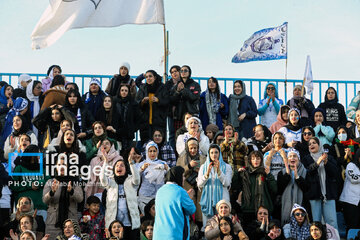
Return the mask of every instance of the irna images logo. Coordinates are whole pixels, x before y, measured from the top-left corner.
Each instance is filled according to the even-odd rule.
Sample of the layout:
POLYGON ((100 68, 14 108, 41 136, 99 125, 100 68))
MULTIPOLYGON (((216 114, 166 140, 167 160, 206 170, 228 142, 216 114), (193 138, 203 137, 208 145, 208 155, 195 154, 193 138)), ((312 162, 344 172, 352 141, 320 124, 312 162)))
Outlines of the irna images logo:
POLYGON ((8 162, 8 170, 9 176, 43 176, 44 172, 43 171, 43 154, 41 153, 9 153, 8 162), (16 173, 12 172, 12 159, 14 159, 17 157, 23 157, 21 156, 34 157, 39 157, 39 160, 40 168, 39 172, 22 172, 16 173))

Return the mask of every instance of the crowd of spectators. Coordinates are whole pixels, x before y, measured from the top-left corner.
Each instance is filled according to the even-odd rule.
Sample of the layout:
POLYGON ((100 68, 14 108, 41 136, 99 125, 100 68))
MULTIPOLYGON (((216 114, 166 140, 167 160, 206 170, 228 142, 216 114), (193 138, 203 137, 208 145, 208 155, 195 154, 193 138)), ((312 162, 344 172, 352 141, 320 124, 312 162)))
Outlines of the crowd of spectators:
POLYGON ((279 97, 276 83, 267 83, 262 100, 257 105, 252 96, 247 95, 245 82, 238 80, 233 83, 233 93, 228 96, 222 93, 217 79, 211 76, 207 81, 207 89, 201 89, 199 84, 191 78, 192 71, 189 66, 172 66, 170 70, 171 78, 164 83, 155 70, 149 70, 133 79, 129 76, 130 64, 124 62, 104 90, 98 78, 91 79, 87 93, 81 95, 75 83, 67 82, 59 65, 50 66, 46 77, 41 81, 33 80, 28 74, 22 74, 15 89, 6 82, 0 82, 0 129, 1 135, 0 194, 0 238, 41 240, 54 239, 143 239, 209 239, 241 240, 284 239, 339 239, 338 214, 345 216, 346 230, 360 228, 360 91, 351 102, 346 113, 333 86, 327 89, 322 103, 315 108, 311 100, 302 95, 305 89, 299 84, 294 87, 292 98, 286 104, 279 97), (140 132, 138 142, 134 134, 140 132))

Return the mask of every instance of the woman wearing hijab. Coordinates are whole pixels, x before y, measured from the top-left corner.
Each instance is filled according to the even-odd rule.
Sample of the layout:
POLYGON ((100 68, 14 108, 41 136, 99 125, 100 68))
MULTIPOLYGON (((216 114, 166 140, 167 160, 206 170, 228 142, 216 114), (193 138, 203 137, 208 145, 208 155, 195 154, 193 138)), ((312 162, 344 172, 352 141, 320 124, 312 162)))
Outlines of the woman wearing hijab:
POLYGON ((228 100, 226 96, 220 91, 220 87, 217 79, 213 77, 209 77, 207 84, 207 90, 200 95, 200 113, 199 118, 201 119, 203 130, 210 124, 216 124, 221 131, 223 128, 223 120, 227 119, 228 111, 229 111, 228 106, 228 100))
POLYGON ((280 171, 277 178, 278 194, 281 195, 281 221, 283 225, 289 221, 292 214, 292 209, 293 205, 297 203, 302 205, 304 197, 304 192, 306 192, 306 183, 305 185, 306 169, 300 161, 300 156, 299 152, 294 149, 290 149, 287 154, 287 163, 282 171, 280 171))
POLYGON ((89 240, 89 235, 86 233, 81 233, 81 230, 78 221, 74 220, 78 218, 70 219, 65 220, 62 226, 62 233, 57 236, 56 239, 57 240, 70 240, 68 239, 75 240, 89 240))
MULTIPOLYGON (((115 163, 119 160, 123 159, 115 148, 114 143, 109 140, 109 139, 106 138, 102 140, 96 156, 92 159, 90 163, 90 167, 89 172, 94 173, 95 169, 99 169, 103 164, 105 160, 104 160, 106 157, 107 164, 112 167, 113 167, 115 163)), ((96 174, 90 174, 90 177, 84 190, 85 190, 86 198, 90 196, 95 194, 99 195, 103 192, 103 188, 99 188, 100 184, 99 176, 95 175, 96 174)))
POLYGON ((156 193, 160 187, 164 184, 164 178, 166 173, 168 169, 168 165, 163 161, 158 159, 159 150, 158 146, 155 142, 151 141, 146 145, 146 159, 137 165, 140 172, 141 178, 141 184, 138 195, 139 206, 142 213, 144 213, 144 208, 147 203, 156 196, 156 193))
POLYGON ((205 163, 206 159, 205 155, 200 155, 199 150, 199 141, 195 138, 189 138, 186 143, 185 147, 185 151, 180 155, 177 161, 176 165, 184 168, 184 174, 185 180, 183 186, 183 188, 187 191, 191 189, 195 189, 195 196, 194 203, 196 206, 195 218, 196 222, 201 222, 202 219, 201 208, 199 204, 201 197, 201 193, 197 186, 196 178, 197 178, 200 166, 205 163))
POLYGON ((89 139, 85 141, 86 151, 86 157, 88 161, 92 161, 90 160, 97 155, 98 151, 100 148, 101 142, 106 139, 110 139, 109 140, 115 148, 115 150, 118 150, 118 144, 116 140, 112 139, 107 136, 106 128, 103 122, 96 121, 92 124, 92 128, 93 136, 89 139))
MULTIPOLYGON (((153 141, 158 145, 159 151, 159 155, 158 153, 159 158, 166 162, 166 163, 170 168, 176 165, 176 157, 175 152, 173 149, 166 140, 165 138, 165 134, 159 129, 155 129, 151 141, 153 141)), ((143 145, 143 150, 142 155, 145 159, 146 155, 146 147, 147 143, 143 145)))
POLYGON ((17 88, 14 89, 13 96, 15 100, 17 97, 21 97, 25 98, 26 96, 26 89, 29 84, 32 80, 31 76, 27 74, 21 74, 18 79, 18 83, 17 88))
POLYGON ((124 159, 118 160, 115 164, 113 170, 109 172, 109 166, 107 162, 107 158, 104 159, 104 163, 101 169, 100 178, 101 185, 107 190, 106 199, 105 223, 107 229, 114 220, 118 220, 124 225, 124 238, 130 240, 140 238, 140 217, 138 207, 137 194, 136 190, 140 183, 140 175, 135 165, 133 158, 136 150, 132 149, 129 155, 127 163, 124 159), (112 172, 113 176, 110 176, 112 172))
MULTIPOLYGON (((43 188, 49 177, 44 175, 38 176, 31 176, 31 173, 39 173, 41 167, 37 156, 21 156, 19 165, 14 168, 14 173, 29 173, 29 175, 25 174, 21 176, 14 176, 13 180, 22 184, 18 185, 9 185, 14 195, 15 201, 16 203, 20 197, 30 197, 33 201, 35 209, 37 209, 39 214, 46 218, 46 214, 47 206, 42 202, 43 188)), ((26 154, 31 153, 35 153, 39 154, 40 151, 38 145, 29 145, 24 152, 26 154)))
POLYGON ((320 108, 313 109, 311 121, 312 119, 312 124, 315 134, 316 137, 318 137, 322 145, 326 145, 329 149, 332 144, 335 134, 334 130, 331 126, 327 126, 325 119, 326 115, 324 109, 320 108))
POLYGON ((5 159, 9 159, 8 158, 9 153, 14 153, 17 149, 18 153, 20 149, 20 143, 19 139, 22 134, 27 134, 30 138, 31 139, 30 143, 37 145, 38 143, 37 139, 35 135, 29 128, 25 121, 23 116, 21 115, 16 115, 13 119, 12 128, 13 130, 11 134, 7 137, 5 142, 4 145, 4 155, 5 159))
POLYGON ((308 171, 306 175, 307 197, 310 201, 313 219, 315 221, 321 221, 323 216, 325 221, 337 229, 337 222, 335 202, 338 196, 337 189, 338 191, 337 180, 337 172, 338 170, 335 159, 324 151, 323 147, 317 137, 312 137, 309 141, 309 149, 310 155, 306 156, 303 162, 308 171))
MULTIPOLYGON (((71 167, 69 159, 66 161, 58 155, 55 159, 57 160, 55 171, 55 176, 47 181, 44 187, 42 201, 48 205, 46 224, 46 233, 50 235, 51 240, 55 239, 57 235, 61 233, 61 228, 66 219, 70 218, 73 219, 77 219, 77 206, 83 199, 83 190, 79 184, 79 180, 77 176, 72 176, 70 170, 71 167)), ((62 139, 62 144, 71 145, 70 140, 71 137, 75 139, 74 131, 68 130, 64 133, 65 141, 62 139), (67 132, 73 132, 72 136, 68 135, 67 132)))
POLYGON ((229 189, 231 184, 232 174, 232 169, 230 165, 224 162, 222 156, 220 146, 213 144, 210 145, 208 155, 205 163, 200 167, 199 172, 197 179, 197 183, 198 187, 201 191, 201 199, 200 204, 203 215, 203 226, 205 226, 208 219, 212 217, 215 213, 215 207, 218 202, 223 199, 230 201, 229 189))
POLYGON ((140 111, 140 133, 141 141, 142 145, 148 141, 151 137, 155 128, 161 129, 164 133, 166 130, 166 123, 167 111, 169 100, 169 94, 161 81, 161 77, 153 70, 148 70, 145 75, 146 79, 146 84, 142 85, 139 90, 136 96, 136 101, 139 105, 140 111))
POLYGON ((51 65, 53 66, 50 66, 47 72, 47 77, 43 79, 42 80, 42 84, 43 92, 45 92, 49 89, 52 82, 55 77, 56 76, 61 74, 62 72, 62 70, 60 66, 56 65, 51 65))
POLYGON ((200 154, 205 155, 206 157, 209 147, 209 140, 208 138, 204 133, 201 126, 201 122, 199 118, 198 118, 194 116, 189 118, 186 122, 186 126, 187 132, 178 136, 176 142, 176 150, 179 155, 185 150, 185 144, 188 139, 192 137, 196 138, 198 140, 199 144, 199 148, 200 154))
POLYGON ((15 99, 13 96, 13 92, 14 90, 12 86, 7 84, 3 86, 0 91, 0 129, 1 131, 5 124, 5 118, 10 109, 13 107, 13 102, 14 104, 15 99))
MULTIPOLYGON (((26 96, 29 101, 29 110, 31 115, 31 119, 32 119, 38 115, 40 111, 41 106, 44 100, 44 98, 42 94, 42 85, 40 81, 33 81, 31 82, 30 82, 26 89, 26 96)), ((37 137, 38 138, 40 133, 36 127, 37 126, 32 126, 33 131, 37 137)))
POLYGON ((345 181, 342 193, 339 200, 343 202, 344 216, 346 223, 347 229, 351 229, 355 228, 356 229, 360 228, 360 150, 357 151, 352 161, 347 165, 345 173, 345 181))
POLYGON ((119 127, 118 128, 119 117, 116 111, 115 110, 116 104, 114 100, 110 95, 104 97, 101 105, 97 110, 95 118, 95 121, 100 121, 104 123, 106 127, 106 132, 109 137, 118 140, 120 139, 117 135, 119 127))
POLYGON ((88 110, 86 106, 83 102, 81 98, 80 93, 75 90, 69 90, 66 95, 65 104, 64 106, 67 111, 72 113, 76 117, 77 121, 75 125, 75 130, 77 134, 77 138, 84 139, 90 136, 91 132, 91 127, 94 121, 94 119, 91 114, 88 110))
POLYGON ((252 129, 253 131, 253 136, 246 142, 245 142, 248 148, 248 152, 256 151, 260 150, 263 154, 265 153, 271 149, 273 145, 271 141, 272 139, 272 134, 269 129, 266 126, 259 124, 252 129))
POLYGON ((183 239, 190 240, 190 230, 189 217, 197 211, 195 205, 193 202, 194 194, 194 190, 190 190, 187 192, 183 189, 184 169, 177 165, 169 170, 166 176, 166 184, 160 188, 156 195, 155 210, 156 210, 154 230, 153 239, 183 239))
POLYGON ((131 148, 132 142, 134 138, 134 134, 139 128, 139 106, 131 95, 130 91, 130 87, 127 85, 120 85, 120 91, 117 96, 118 97, 113 98, 114 105, 113 110, 113 119, 115 119, 113 127, 115 128, 116 134, 116 139, 121 142, 122 146, 122 151, 127 151, 131 148))
POLYGON ((251 96, 246 95, 245 83, 240 80, 236 80, 234 84, 233 94, 230 94, 229 99, 229 119, 228 117, 229 122, 236 130, 239 134, 239 139, 251 137, 253 134, 251 130, 256 124, 257 109, 256 104, 254 100, 251 96))
POLYGON ((301 141, 302 124, 301 126, 300 123, 300 114, 299 110, 295 108, 291 108, 288 113, 289 117, 289 123, 283 127, 279 129, 279 132, 283 133, 285 137, 285 143, 287 147, 294 148, 297 143, 301 141))
POLYGON ((24 98, 18 97, 14 102, 14 104, 12 108, 7 114, 5 119, 5 123, 2 130, 1 137, 2 141, 0 141, 1 148, 2 146, 3 148, 3 143, 12 132, 13 130, 13 118, 18 115, 22 115, 24 117, 22 118, 24 126, 29 127, 31 122, 31 118, 28 109, 28 102, 29 101, 24 98))
POLYGON ((272 213, 274 204, 273 206, 272 197, 276 195, 277 189, 277 185, 273 175, 270 172, 270 168, 264 168, 263 159, 263 154, 259 151, 254 151, 250 153, 248 159, 248 163, 246 168, 241 168, 237 174, 239 174, 239 183, 233 183, 233 185, 237 187, 237 192, 238 196, 237 203, 241 206, 243 214, 243 218, 245 223, 249 223, 253 221, 256 213, 260 206, 265 206, 269 213, 272 213))
POLYGON ((286 105, 284 105, 280 107, 280 110, 277 116, 277 121, 273 123, 269 129, 272 132, 270 133, 274 133, 276 132, 282 127, 288 124, 289 119, 288 117, 288 113, 290 109, 290 107, 286 105))
POLYGON ((260 117, 261 115, 261 124, 264 125, 269 128, 276 121, 280 108, 280 106, 283 105, 283 100, 279 99, 278 92, 277 88, 275 83, 268 83, 265 88, 264 93, 264 99, 260 100, 258 109, 257 110, 260 117))
POLYGON ((309 217, 305 208, 296 203, 295 203, 292 208, 290 216, 290 221, 289 223, 284 225, 283 228, 285 238, 288 239, 290 238, 298 240, 307 240, 310 235, 310 226, 309 217))
POLYGON ((285 140, 285 139, 284 135, 280 132, 276 132, 272 137, 272 148, 264 154, 264 165, 265 167, 269 167, 270 171, 270 172, 274 177, 276 181, 277 179, 278 173, 285 169, 287 164, 288 159, 287 158, 287 149, 284 148, 285 140))
POLYGON ((312 111, 315 109, 314 105, 310 99, 305 98, 306 90, 304 87, 303 92, 303 97, 301 94, 302 90, 302 86, 300 85, 295 85, 295 86, 293 90, 293 97, 289 100, 288 100, 287 104, 290 108, 294 108, 298 109, 300 117, 300 125, 303 126, 310 126, 311 124, 311 119, 310 121, 312 111))
POLYGON ((119 74, 115 74, 114 76, 109 82, 106 88, 105 92, 114 97, 118 95, 120 91, 121 86, 126 85, 130 88, 130 93, 129 91, 130 96, 134 99, 136 95, 136 86, 135 81, 131 78, 129 74, 130 68, 130 64, 126 62, 124 62, 120 65, 119 70, 119 74))
POLYGON ((326 114, 324 116, 324 121, 327 125, 332 127, 334 131, 341 125, 346 125, 347 119, 344 107, 341 103, 338 102, 338 97, 335 89, 336 88, 330 87, 326 90, 325 97, 325 102, 322 103, 317 107, 323 109, 326 114))
POLYGON ((300 153, 300 157, 301 161, 306 158, 304 157, 310 154, 308 144, 310 139, 315 136, 315 133, 312 127, 311 126, 307 126, 302 128, 301 138, 301 142, 297 142, 294 148, 300 153))
POLYGON ((211 218, 207 221, 205 228, 205 235, 206 239, 211 240, 217 239, 221 236, 220 225, 220 220, 225 217, 228 217, 233 225, 233 233, 237 234, 240 236, 242 236, 241 240, 246 239, 248 239, 246 234, 245 234, 239 219, 235 216, 231 214, 232 205, 226 200, 220 200, 216 205, 216 209, 217 213, 211 218))
POLYGON ((53 139, 57 137, 60 129, 60 125, 63 120, 66 119, 72 122, 76 121, 75 117, 63 108, 63 106, 54 104, 56 105, 51 106, 40 111, 37 116, 34 117, 32 121, 33 125, 40 131, 40 133, 44 134, 43 143, 43 148, 47 148, 53 139))

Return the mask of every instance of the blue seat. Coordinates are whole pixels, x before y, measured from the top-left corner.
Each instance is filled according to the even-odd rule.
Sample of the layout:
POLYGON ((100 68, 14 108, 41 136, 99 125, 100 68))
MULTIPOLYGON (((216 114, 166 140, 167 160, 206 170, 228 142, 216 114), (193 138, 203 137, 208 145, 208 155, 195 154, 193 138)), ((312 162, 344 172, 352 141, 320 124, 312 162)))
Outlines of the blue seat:
POLYGON ((349 229, 347 236, 347 240, 354 239, 355 239, 356 236, 359 236, 360 238, 360 229, 349 229))

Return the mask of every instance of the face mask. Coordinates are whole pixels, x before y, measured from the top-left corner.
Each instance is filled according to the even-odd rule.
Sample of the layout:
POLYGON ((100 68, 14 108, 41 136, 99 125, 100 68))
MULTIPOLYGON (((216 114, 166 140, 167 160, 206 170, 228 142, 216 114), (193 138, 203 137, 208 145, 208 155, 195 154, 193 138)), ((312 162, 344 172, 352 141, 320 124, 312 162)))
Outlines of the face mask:
POLYGON ((345 134, 338 134, 338 139, 341 141, 346 141, 347 137, 347 136, 346 132, 345 134))

